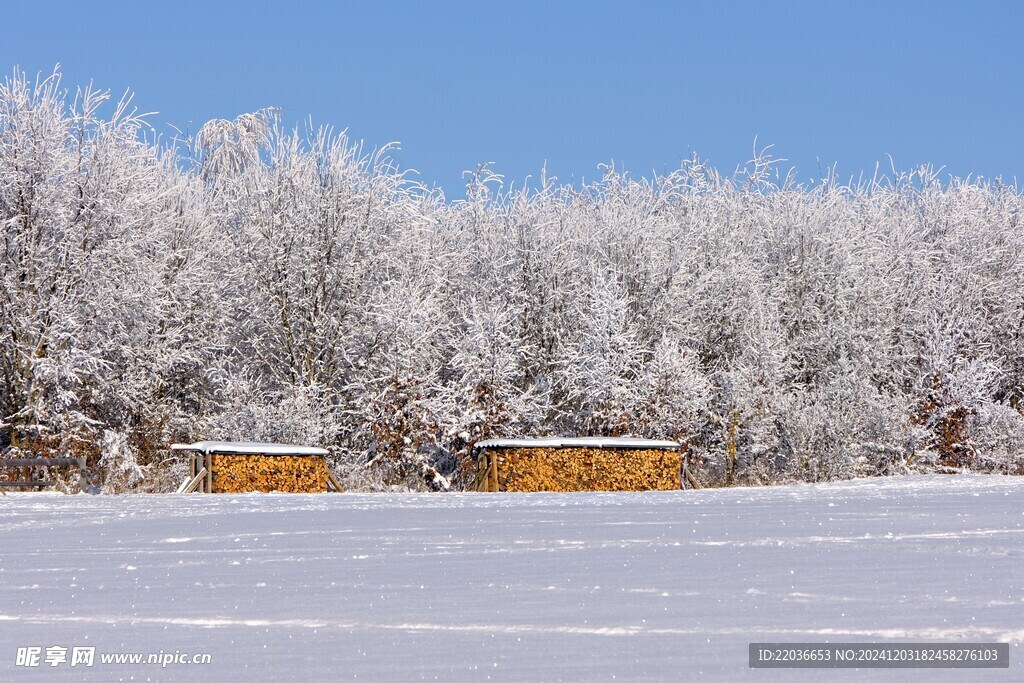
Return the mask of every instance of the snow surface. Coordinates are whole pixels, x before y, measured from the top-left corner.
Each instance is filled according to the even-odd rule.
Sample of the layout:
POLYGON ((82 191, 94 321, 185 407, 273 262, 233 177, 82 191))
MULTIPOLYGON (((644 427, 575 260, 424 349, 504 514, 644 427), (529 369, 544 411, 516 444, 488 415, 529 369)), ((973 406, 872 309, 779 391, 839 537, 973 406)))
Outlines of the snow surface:
POLYGON ((322 448, 296 445, 272 443, 250 442, 201 441, 190 444, 173 444, 170 450, 181 451, 197 451, 207 453, 212 453, 260 455, 295 455, 308 456, 313 455, 326 456, 328 451, 322 448))
POLYGON ((624 437, 605 438, 591 437, 565 438, 552 437, 551 438, 511 439, 491 439, 477 442, 474 447, 478 449, 483 448, 616 448, 639 449, 680 449, 680 444, 674 441, 660 440, 651 440, 638 438, 624 437))
POLYGON ((212 495, 63 496, 47 493, 0 496, 0 680, 63 678, 90 680, 296 680, 589 681, 626 680, 791 681, 1021 681, 1024 651, 1024 477, 932 476, 779 487, 645 493, 212 495), (898 641, 1010 641, 1010 670, 748 670, 746 645, 752 641, 898 641), (95 645, 99 651, 211 652, 210 666, 95 666, 91 669, 14 667, 16 646, 95 645))

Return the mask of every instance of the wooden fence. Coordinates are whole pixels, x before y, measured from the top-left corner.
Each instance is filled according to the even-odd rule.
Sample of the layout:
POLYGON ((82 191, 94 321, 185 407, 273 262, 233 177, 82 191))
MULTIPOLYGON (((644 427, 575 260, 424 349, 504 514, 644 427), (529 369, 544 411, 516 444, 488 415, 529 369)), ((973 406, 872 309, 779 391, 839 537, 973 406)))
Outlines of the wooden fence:
POLYGON ((85 465, 85 457, 66 457, 62 458, 26 458, 0 459, 0 470, 16 470, 17 479, 9 480, 0 480, 0 493, 4 488, 41 489, 56 486, 57 480, 44 478, 36 475, 45 475, 47 467, 68 467, 77 466, 78 470, 77 487, 80 492, 84 488, 85 465))

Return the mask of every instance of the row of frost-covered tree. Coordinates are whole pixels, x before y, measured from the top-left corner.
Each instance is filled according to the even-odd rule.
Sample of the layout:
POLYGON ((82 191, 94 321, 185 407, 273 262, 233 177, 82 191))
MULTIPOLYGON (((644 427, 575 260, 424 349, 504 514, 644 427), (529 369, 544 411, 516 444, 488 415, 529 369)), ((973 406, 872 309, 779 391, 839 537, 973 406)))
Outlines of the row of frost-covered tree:
POLYGON ((598 182, 574 187, 544 178, 532 189, 510 189, 485 167, 469 175, 465 200, 451 201, 394 167, 387 149, 371 151, 330 130, 289 131, 270 110, 209 123, 191 138, 162 143, 130 106, 94 89, 64 91, 58 75, 34 81, 16 73, 0 87, 0 452, 86 455, 95 481, 110 490, 165 490, 184 476, 167 445, 201 438, 281 441, 325 446, 337 475, 354 488, 459 486, 470 444, 494 436, 629 435, 678 439, 697 478, 705 484, 807 480, 949 468, 1021 472, 1024 467, 1024 262, 1024 198, 1018 188, 991 181, 947 179, 928 168, 843 185, 833 177, 799 184, 763 154, 729 177, 693 159, 669 175, 638 181, 610 167, 598 182))

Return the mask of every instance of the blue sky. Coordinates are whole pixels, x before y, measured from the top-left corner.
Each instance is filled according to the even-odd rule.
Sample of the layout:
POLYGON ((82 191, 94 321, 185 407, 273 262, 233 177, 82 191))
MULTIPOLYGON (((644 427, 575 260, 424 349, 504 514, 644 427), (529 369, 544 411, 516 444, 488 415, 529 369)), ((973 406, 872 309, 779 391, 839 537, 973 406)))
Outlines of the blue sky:
POLYGON ((819 168, 835 164, 840 177, 872 173, 878 160, 905 170, 922 163, 945 165, 951 174, 1024 179, 1024 79, 1021 74, 1024 2, 642 2, 389 2, 337 3, 223 2, 25 2, 0 5, 4 27, 0 48, 0 69, 8 75, 16 65, 34 74, 61 62, 66 86, 90 81, 118 92, 130 87, 158 130, 169 134, 169 124, 193 131, 210 118, 227 117, 271 105, 283 107, 286 119, 335 125, 372 146, 401 141, 398 162, 454 197, 463 195, 461 171, 489 161, 512 182, 521 182, 547 162, 549 173, 564 181, 594 178, 599 164, 613 161, 636 176, 671 170, 694 151, 725 172, 748 160, 755 136, 795 167, 801 180, 819 176, 819 168))

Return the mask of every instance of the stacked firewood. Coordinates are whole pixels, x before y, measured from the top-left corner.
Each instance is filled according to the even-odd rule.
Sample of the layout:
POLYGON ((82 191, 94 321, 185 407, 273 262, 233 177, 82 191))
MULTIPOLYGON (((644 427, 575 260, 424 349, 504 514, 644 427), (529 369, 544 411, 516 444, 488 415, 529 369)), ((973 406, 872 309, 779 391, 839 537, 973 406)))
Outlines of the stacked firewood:
POLYGON ((493 475, 497 474, 497 490, 512 492, 547 491, 561 492, 580 491, 618 491, 673 490, 680 488, 681 459, 679 451, 658 449, 541 448, 491 449, 481 460, 497 457, 496 469, 482 462, 477 474, 477 490, 494 490, 493 475))
POLYGON ((236 455, 214 454, 212 458, 212 493, 272 492, 319 493, 328 491, 328 469, 324 458, 315 456, 259 455, 236 455))

